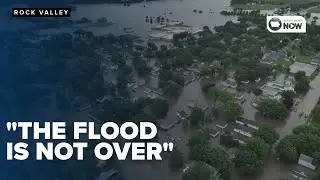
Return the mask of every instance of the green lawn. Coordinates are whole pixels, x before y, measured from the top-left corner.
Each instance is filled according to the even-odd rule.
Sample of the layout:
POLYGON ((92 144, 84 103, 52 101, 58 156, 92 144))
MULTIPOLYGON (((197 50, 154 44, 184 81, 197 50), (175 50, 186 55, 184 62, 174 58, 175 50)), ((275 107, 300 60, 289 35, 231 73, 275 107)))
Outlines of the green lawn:
POLYGON ((305 63, 310 64, 311 60, 312 59, 308 56, 298 56, 301 61, 301 62, 305 63))
POLYGON ((279 61, 275 61, 274 64, 274 65, 281 66, 283 70, 287 70, 285 69, 289 68, 289 66, 293 64, 291 61, 281 60, 277 60, 279 61))

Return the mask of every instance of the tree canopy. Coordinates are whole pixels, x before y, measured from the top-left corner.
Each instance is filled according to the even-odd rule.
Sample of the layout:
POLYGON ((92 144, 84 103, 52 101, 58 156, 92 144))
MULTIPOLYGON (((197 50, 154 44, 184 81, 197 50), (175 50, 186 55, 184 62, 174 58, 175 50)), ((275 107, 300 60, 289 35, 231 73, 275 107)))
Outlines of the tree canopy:
POLYGON ((288 111, 285 106, 285 105, 280 102, 276 100, 269 99, 264 101, 263 101, 258 104, 257 109, 261 114, 262 115, 268 118, 276 120, 283 120, 287 117, 289 112, 288 111))
POLYGON ((228 154, 223 150, 217 147, 210 146, 209 141, 208 141, 210 137, 205 135, 205 134, 198 132, 193 134, 192 134, 190 138, 188 143, 189 149, 189 153, 190 159, 204 162, 216 168, 217 169, 219 169, 219 173, 221 174, 222 178, 228 178, 230 175, 232 171, 232 163, 229 158, 228 154))
POLYGON ((184 163, 184 159, 183 155, 178 149, 174 149, 170 154, 169 159, 169 166, 172 171, 176 171, 183 167, 184 163))
POLYGON ((209 89, 208 94, 209 98, 210 98, 214 99, 217 103, 218 108, 221 113, 222 111, 222 115, 226 118, 231 121, 234 121, 236 117, 241 116, 244 112, 243 108, 237 103, 235 97, 234 99, 234 95, 217 87, 213 87, 209 89))
POLYGON ((313 157, 318 153, 316 152, 320 152, 320 127, 316 125, 312 125, 304 124, 306 125, 301 125, 293 129, 293 134, 287 136, 280 140, 280 141, 277 145, 276 149, 278 154, 279 154, 280 159, 281 159, 287 162, 294 163, 297 161, 298 157, 300 154, 304 154, 313 157))
POLYGON ((233 121, 238 117, 242 115, 243 115, 244 111, 243 109, 237 102, 233 101, 227 101, 223 103, 222 103, 220 107, 218 108, 221 108, 224 115, 227 119, 227 120, 232 121, 233 121))
POLYGON ((152 105, 151 108, 152 113, 158 118, 164 118, 166 116, 169 109, 169 105, 166 100, 160 99, 156 99, 152 105))
POLYGON ((193 108, 190 116, 190 124, 193 126, 197 126, 204 122, 205 114, 200 108, 193 108))
POLYGON ((287 91, 282 91, 281 94, 282 98, 282 102, 286 107, 289 111, 291 109, 294 104, 294 102, 295 92, 290 90, 285 90, 287 91))
POLYGON ((257 137, 251 137, 246 140, 245 145, 243 145, 237 153, 234 161, 236 170, 240 175, 252 175, 258 173, 262 168, 264 164, 264 161, 267 156, 268 155, 270 146, 263 140, 257 137))
POLYGON ((268 125, 264 125, 266 124, 262 125, 261 125, 257 131, 253 132, 253 136, 256 137, 261 138, 265 142, 271 146, 279 139, 279 135, 276 131, 275 129, 268 125))
POLYGON ((202 162, 196 162, 193 166, 182 175, 182 180, 216 180, 220 179, 218 177, 214 177, 212 173, 206 164, 202 162))

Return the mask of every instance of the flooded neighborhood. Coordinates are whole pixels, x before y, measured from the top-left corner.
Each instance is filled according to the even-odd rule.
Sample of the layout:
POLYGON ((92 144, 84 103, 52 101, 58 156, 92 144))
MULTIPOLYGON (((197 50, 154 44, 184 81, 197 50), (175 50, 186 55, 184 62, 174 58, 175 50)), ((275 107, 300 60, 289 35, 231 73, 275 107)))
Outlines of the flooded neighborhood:
MULTIPOLYGON (((8 77, 0 88, 2 107, 11 119, 20 119, 24 121, 61 121, 66 122, 68 133, 72 132, 73 122, 94 122, 99 127, 106 122, 114 122, 120 125, 126 122, 140 123, 146 121, 154 123, 158 129, 157 135, 153 140, 160 143, 171 142, 175 145, 172 152, 161 152, 162 161, 133 161, 128 158, 120 162, 115 155, 106 161, 91 157, 81 162, 72 160, 59 163, 48 163, 46 167, 56 171, 37 171, 41 177, 63 180, 71 179, 88 180, 143 180, 148 179, 167 180, 272 180, 289 179, 314 180, 320 165, 320 119, 320 78, 319 71, 320 55, 319 2, 269 2, 234 0, 229 1, 207 0, 161 0, 136 2, 126 1, 95 4, 74 4, 71 18, 36 20, 28 20, 31 25, 20 31, 13 31, 5 37, 3 53, 7 55, 1 67, 8 77), (280 34, 267 32, 266 20, 267 16, 289 16, 287 15, 303 16, 307 21, 307 34, 280 34), (23 63, 16 63, 13 58, 22 59, 23 63)), ((84 138, 90 145, 85 153, 93 153, 96 143, 108 141, 104 139, 96 141, 84 138)), ((10 162, 8 172, 20 166, 17 162, 10 162)), ((4 138, 15 140, 21 138, 9 134, 4 138)), ((29 168, 38 162, 29 161, 29 168)), ((124 139, 118 138, 116 142, 125 143, 124 139)), ((6 179, 13 180, 7 172, 6 179)), ((76 142, 72 137, 67 141, 76 142)))

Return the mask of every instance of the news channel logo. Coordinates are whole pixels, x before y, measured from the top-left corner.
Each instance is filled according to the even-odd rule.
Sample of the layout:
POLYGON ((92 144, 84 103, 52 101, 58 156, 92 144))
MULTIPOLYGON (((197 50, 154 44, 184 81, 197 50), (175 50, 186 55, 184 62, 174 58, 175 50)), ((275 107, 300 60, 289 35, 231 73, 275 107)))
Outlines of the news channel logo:
POLYGON ((306 33, 306 21, 304 17, 300 16, 267 16, 267 28, 269 32, 274 33, 306 33))

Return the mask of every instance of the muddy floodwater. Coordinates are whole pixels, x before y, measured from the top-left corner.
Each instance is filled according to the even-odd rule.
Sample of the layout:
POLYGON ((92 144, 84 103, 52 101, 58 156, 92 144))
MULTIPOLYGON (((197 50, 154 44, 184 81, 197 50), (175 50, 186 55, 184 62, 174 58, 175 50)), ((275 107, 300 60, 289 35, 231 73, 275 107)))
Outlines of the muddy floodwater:
MULTIPOLYGON (((159 25, 156 21, 157 17, 159 16, 164 18, 166 22, 178 21, 196 28, 201 28, 206 25, 212 28, 218 25, 222 25, 231 20, 233 21, 237 19, 237 17, 228 17, 220 15, 220 12, 228 7, 230 3, 230 0, 180 0, 158 0, 160 1, 147 2, 132 4, 129 6, 125 6, 121 4, 110 4, 88 5, 77 5, 77 11, 73 12, 71 16, 75 20, 85 17, 92 20, 95 20, 101 17, 107 17, 108 21, 116 24, 105 27, 88 27, 88 29, 99 35, 110 33, 112 33, 116 35, 125 34, 124 28, 130 29, 130 34, 137 35, 144 38, 148 36, 152 27, 159 25), (146 22, 146 15, 149 19, 152 18, 152 23, 146 22), (202 10, 202 14, 198 12, 202 10), (197 13, 192 11, 197 10, 197 13)), ((73 31, 74 29, 52 29, 41 32, 50 32, 73 31)))

